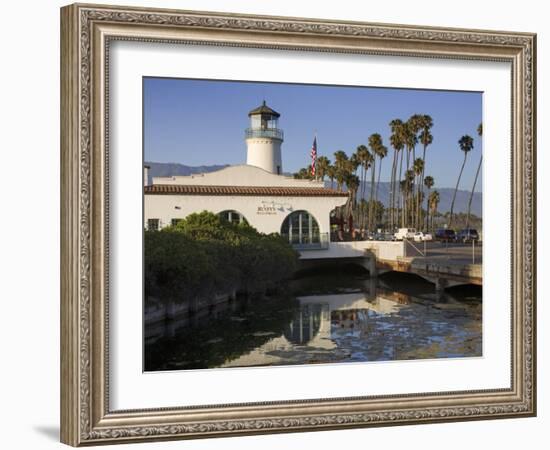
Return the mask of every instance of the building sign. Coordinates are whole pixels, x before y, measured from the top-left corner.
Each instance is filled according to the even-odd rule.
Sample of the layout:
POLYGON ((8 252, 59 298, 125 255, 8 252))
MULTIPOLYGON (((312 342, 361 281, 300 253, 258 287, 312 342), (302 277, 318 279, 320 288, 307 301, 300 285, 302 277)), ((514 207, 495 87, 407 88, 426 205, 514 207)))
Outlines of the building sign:
POLYGON ((259 215, 276 215, 277 213, 277 208, 274 206, 262 205, 264 206, 258 206, 257 211, 256 213, 259 215))
POLYGON ((291 204, 286 203, 282 203, 271 201, 262 201, 260 206, 257 207, 256 215, 275 215, 278 213, 283 213, 292 212, 293 208, 291 204))

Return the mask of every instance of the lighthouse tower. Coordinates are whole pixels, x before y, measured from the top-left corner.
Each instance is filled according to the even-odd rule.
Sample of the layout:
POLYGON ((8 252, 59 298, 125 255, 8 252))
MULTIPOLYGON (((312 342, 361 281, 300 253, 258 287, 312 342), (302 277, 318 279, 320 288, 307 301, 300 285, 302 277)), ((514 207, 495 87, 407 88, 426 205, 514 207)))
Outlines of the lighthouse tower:
POLYGON ((267 106, 265 100, 261 106, 250 111, 248 115, 250 118, 250 127, 245 132, 247 148, 247 164, 258 167, 275 174, 282 174, 282 168, 281 145, 283 141, 283 131, 278 128, 278 119, 281 115, 267 106))

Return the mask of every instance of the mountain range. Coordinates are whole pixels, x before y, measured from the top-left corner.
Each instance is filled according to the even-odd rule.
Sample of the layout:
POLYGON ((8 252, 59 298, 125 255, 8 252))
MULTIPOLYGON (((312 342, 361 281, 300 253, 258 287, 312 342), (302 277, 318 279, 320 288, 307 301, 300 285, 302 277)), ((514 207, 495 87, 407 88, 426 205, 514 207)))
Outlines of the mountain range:
MULTIPOLYGON (((147 162, 145 164, 150 167, 149 174, 149 184, 152 177, 185 176, 195 174, 213 172, 227 167, 228 165, 187 166, 179 163, 169 163, 147 162)), ((454 187, 443 187, 433 186, 440 193, 440 202, 438 207, 438 211, 443 212, 449 211, 451 204, 454 191, 454 187)), ((470 190, 462 190, 458 189, 455 202, 455 213, 467 212, 470 194, 470 190)), ((389 203, 390 195, 390 182, 381 182, 379 186, 378 198, 386 207, 389 203)), ((481 217, 482 207, 482 193, 478 192, 473 193, 471 213, 481 217)), ((366 182, 364 190, 366 199, 370 197, 370 182, 366 182)), ((330 181, 324 181, 327 188, 331 185, 330 181)), ((357 192, 362 192, 360 188, 357 192)), ((285 174, 289 176, 292 174, 285 174)))

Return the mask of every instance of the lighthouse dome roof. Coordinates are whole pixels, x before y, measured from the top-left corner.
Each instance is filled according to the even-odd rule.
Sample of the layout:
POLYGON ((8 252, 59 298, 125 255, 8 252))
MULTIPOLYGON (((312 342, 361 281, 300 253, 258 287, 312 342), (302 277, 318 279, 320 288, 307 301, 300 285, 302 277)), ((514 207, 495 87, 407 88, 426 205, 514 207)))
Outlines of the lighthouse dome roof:
POLYGON ((280 114, 268 106, 266 104, 265 100, 264 100, 261 106, 258 107, 252 110, 248 113, 248 116, 257 115, 270 115, 276 117, 280 117, 280 114))

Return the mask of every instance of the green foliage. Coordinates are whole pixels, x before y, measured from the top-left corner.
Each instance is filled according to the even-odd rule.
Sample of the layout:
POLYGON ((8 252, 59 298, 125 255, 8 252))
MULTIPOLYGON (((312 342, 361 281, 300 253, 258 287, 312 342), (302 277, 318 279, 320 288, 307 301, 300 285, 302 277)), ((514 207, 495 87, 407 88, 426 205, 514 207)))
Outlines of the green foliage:
POLYGON ((311 166, 309 166, 304 168, 298 169, 300 170, 292 175, 296 179, 313 179, 313 175, 311 173, 311 166))
POLYGON ((383 224, 384 218, 384 214, 386 209, 381 201, 375 200, 368 200, 362 199, 359 204, 357 210, 353 212, 359 218, 361 214, 365 214, 366 211, 372 211, 373 222, 371 231, 383 224))
POLYGON ((153 296, 178 302, 182 302, 201 297, 236 290, 255 292, 275 287, 282 280, 290 277, 296 268, 298 257, 290 245, 277 234, 264 235, 246 223, 232 224, 209 212, 193 213, 175 225, 166 228, 159 232, 145 232, 145 285, 146 297, 153 296))

